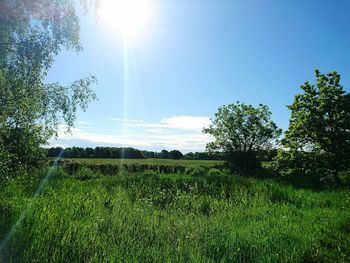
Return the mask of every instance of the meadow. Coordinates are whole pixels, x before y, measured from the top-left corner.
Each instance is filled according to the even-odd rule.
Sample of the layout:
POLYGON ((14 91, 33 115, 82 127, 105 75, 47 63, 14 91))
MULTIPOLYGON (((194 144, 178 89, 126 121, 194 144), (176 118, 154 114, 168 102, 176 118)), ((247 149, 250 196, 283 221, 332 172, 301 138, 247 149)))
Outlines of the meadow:
MULTIPOLYGON (((350 189, 322 190, 298 189, 271 179, 248 178, 230 174, 225 169, 213 168, 210 161, 167 161, 158 162, 169 165, 197 164, 193 167, 187 166, 185 172, 171 173, 155 171, 130 172, 124 169, 113 175, 94 171, 87 166, 81 165, 75 170, 62 165, 53 169, 52 174, 40 192, 37 192, 38 186, 47 173, 47 169, 35 172, 28 178, 23 177, 11 178, 4 183, 0 192, 0 236, 2 250, 0 259, 7 262, 197 262, 348 262, 350 257, 350 189)), ((84 164, 91 162, 100 163, 101 160, 79 160, 84 164)), ((126 163, 140 162, 135 160, 126 160, 126 163)), ((115 160, 103 160, 103 162, 120 162, 115 160)))
MULTIPOLYGON (((78 162, 97 164, 109 164, 120 165, 125 164, 129 165, 134 164, 157 165, 182 165, 188 167, 196 167, 200 166, 213 167, 217 165, 222 165, 224 161, 210 160, 188 160, 182 159, 178 160, 172 159, 147 158, 143 159, 124 159, 102 158, 62 158, 62 160, 70 160, 78 162)), ((49 159, 53 160, 56 158, 51 158, 49 159)))
POLYGON ((0 263, 15 262, 316 262, 350 262, 350 126, 349 55, 349 1, 241 1, 73 0, 0 0, 0 263), (199 161, 211 159, 226 161, 199 161))

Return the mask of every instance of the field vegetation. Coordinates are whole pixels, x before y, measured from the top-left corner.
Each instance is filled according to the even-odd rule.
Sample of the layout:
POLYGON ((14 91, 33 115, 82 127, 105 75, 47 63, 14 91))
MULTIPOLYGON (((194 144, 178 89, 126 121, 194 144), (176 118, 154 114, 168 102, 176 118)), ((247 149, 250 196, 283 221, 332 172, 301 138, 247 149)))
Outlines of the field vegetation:
POLYGON ((48 0, 24 1, 2 0, 0 13, 0 262, 318 262, 350 262, 350 93, 342 87, 338 72, 322 73, 315 69, 315 83, 305 82, 289 107, 291 114, 288 128, 283 132, 273 120, 269 107, 262 104, 256 106, 239 102, 221 106, 211 120, 211 124, 202 130, 214 139, 207 144, 207 151, 183 154, 178 150, 156 152, 123 147, 81 147, 43 149, 65 126, 69 132, 74 128, 78 112, 86 110, 90 102, 98 98, 91 88, 97 81, 94 76, 78 79, 66 86, 55 82, 47 84, 47 76, 56 56, 62 51, 81 51, 79 18, 75 8, 80 4, 83 11, 96 10, 100 0, 48 0))
MULTIPOLYGON (((120 172, 112 176, 95 172, 84 166, 73 172, 63 165, 54 169, 53 173, 43 190, 35 195, 39 183, 46 175, 46 170, 33 174, 28 178, 14 178, 7 181, 0 193, 0 239, 9 241, 3 245, 2 259, 12 262, 106 262, 126 261, 149 262, 299 262, 347 262, 350 256, 350 191, 346 188, 342 189, 317 191, 293 187, 270 179, 256 179, 233 175, 215 168, 207 168, 199 174, 190 169, 183 173, 163 173, 148 171, 140 173, 120 172)), ((207 167, 204 161, 202 167, 207 167)))
MULTIPOLYGON (((221 166, 225 163, 223 161, 213 160, 189 160, 183 159, 179 160, 169 159, 156 159, 152 158, 142 159, 123 159, 91 158, 62 158, 62 161, 66 161, 78 162, 88 164, 110 164, 117 165, 128 164, 126 165, 136 164, 143 165, 141 164, 150 165, 177 165, 188 167, 194 167, 203 166, 208 167, 221 166)), ((56 158, 51 158, 49 159, 53 160, 56 158)))

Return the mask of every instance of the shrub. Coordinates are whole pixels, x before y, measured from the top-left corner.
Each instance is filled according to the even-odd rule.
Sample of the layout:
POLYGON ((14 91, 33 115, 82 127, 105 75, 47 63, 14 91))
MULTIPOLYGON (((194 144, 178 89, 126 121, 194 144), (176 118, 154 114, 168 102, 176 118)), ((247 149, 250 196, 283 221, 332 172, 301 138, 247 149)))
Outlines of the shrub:
POLYGON ((341 185, 343 185, 347 187, 350 187, 350 168, 349 170, 340 172, 339 174, 339 178, 341 185))
POLYGON ((271 165, 273 171, 284 179, 294 184, 301 186, 306 186, 314 188, 328 188, 338 186, 341 184, 340 176, 336 170, 331 169, 329 162, 330 156, 326 153, 321 153, 297 151, 285 151, 281 150, 271 165))
POLYGON ((197 167, 193 167, 187 168, 185 172, 190 175, 196 177, 204 176, 207 173, 208 169, 208 168, 201 166, 197 167))
POLYGON ((213 177, 218 177, 225 176, 225 174, 221 171, 220 170, 215 168, 210 168, 212 169, 209 169, 208 173, 207 171, 208 176, 213 177))
POLYGON ((269 162, 263 162, 261 163, 261 167, 260 174, 264 177, 275 177, 279 174, 278 173, 276 169, 276 165, 275 162, 271 161, 267 161, 269 162))
POLYGON ((73 174, 74 177, 80 180, 87 180, 95 178, 99 176, 96 172, 93 171, 89 168, 82 166, 84 167, 79 168, 76 173, 73 174))

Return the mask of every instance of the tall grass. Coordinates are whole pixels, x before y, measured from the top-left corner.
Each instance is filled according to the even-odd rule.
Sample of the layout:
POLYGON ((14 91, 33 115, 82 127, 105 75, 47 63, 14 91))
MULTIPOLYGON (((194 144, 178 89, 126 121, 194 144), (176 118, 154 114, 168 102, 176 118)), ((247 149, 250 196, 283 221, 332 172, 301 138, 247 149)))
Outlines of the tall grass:
MULTIPOLYGON (((172 159, 148 158, 144 159, 127 159, 107 158, 62 158, 62 160, 69 160, 83 163, 92 164, 125 164, 129 165, 134 164, 159 165, 178 165, 195 167, 202 166, 214 166, 219 165, 224 163, 223 161, 215 160, 190 160, 182 159, 178 160, 172 159)), ((54 158, 47 158, 50 160, 54 160, 54 158)))
MULTIPOLYGON (((43 193, 33 202, 22 223, 16 230, 2 254, 2 259, 11 262, 187 262, 325 262, 333 261, 346 262, 350 256, 350 190, 315 192, 281 185, 269 180, 258 180, 229 175, 214 169, 202 175, 192 174, 161 174, 153 172, 133 173, 123 173, 113 176, 102 176, 86 168, 69 175, 62 169, 57 170, 54 178, 47 186, 43 193)), ((38 180, 34 179, 31 183, 12 181, 6 183, 0 193, 0 238, 3 239, 31 198, 38 180)), ((39 173, 35 178, 43 176, 39 173)))

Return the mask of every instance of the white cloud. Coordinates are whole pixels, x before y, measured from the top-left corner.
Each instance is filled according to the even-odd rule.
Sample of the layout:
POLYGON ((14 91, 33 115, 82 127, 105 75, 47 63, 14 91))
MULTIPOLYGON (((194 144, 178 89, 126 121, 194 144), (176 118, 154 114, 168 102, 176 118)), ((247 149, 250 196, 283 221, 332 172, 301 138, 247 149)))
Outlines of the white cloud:
POLYGON ((65 148, 71 147, 71 146, 70 144, 66 144, 58 143, 54 141, 48 146, 49 145, 43 145, 44 148, 56 147, 60 147, 65 148))
POLYGON ((90 126, 94 125, 92 122, 79 120, 79 121, 76 122, 80 125, 86 126, 90 126))
POLYGON ((195 116, 174 116, 174 117, 162 119, 161 122, 162 123, 166 125, 170 128, 187 130, 201 132, 203 128, 207 126, 211 123, 210 118, 211 117, 195 116))
POLYGON ((129 146, 142 149, 156 150, 165 149, 177 149, 184 152, 195 151, 205 151, 205 146, 210 140, 210 136, 201 132, 204 127, 210 125, 210 118, 198 116, 173 116, 175 117, 165 118, 157 123, 152 123, 139 120, 122 119, 114 118, 110 120, 123 122, 123 126, 127 122, 127 133, 121 129, 104 133, 88 130, 88 127, 82 127, 72 128, 72 134, 64 133, 64 126, 60 126, 58 140, 52 140, 51 145, 55 144, 68 145, 73 146, 77 145, 86 146, 129 146))
POLYGON ((147 134, 143 135, 133 134, 124 135, 102 134, 72 131, 74 132, 71 134, 64 133, 60 134, 57 141, 52 141, 51 145, 66 145, 74 146, 76 142, 84 143, 88 146, 92 145, 129 146, 137 148, 150 149, 150 150, 163 148, 166 149, 177 149, 185 152, 192 151, 204 151, 206 143, 210 140, 209 136, 202 134, 183 134, 151 135, 147 134))
POLYGON ((115 118, 107 118, 105 119, 114 121, 118 122, 131 123, 142 123, 145 121, 141 120, 131 119, 115 118))
POLYGON ((175 129, 179 130, 196 132, 200 132, 202 131, 204 127, 208 126, 210 123, 210 117, 198 116, 173 116, 175 117, 166 118, 162 119, 159 123, 154 123, 132 120, 136 123, 129 123, 128 126, 136 126, 142 128, 153 129, 175 129))

